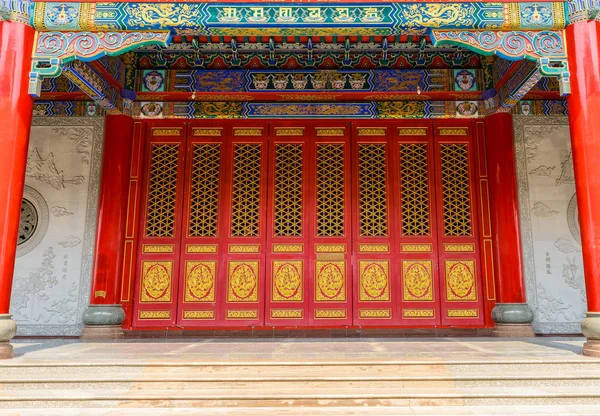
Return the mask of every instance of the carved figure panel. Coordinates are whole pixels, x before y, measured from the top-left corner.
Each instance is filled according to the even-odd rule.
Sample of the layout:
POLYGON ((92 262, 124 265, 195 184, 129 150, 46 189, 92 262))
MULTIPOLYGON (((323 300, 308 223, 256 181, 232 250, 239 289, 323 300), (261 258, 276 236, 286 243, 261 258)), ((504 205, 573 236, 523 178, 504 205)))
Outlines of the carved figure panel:
POLYGON ((346 301, 346 284, 345 261, 316 261, 316 282, 315 287, 316 293, 315 300, 318 302, 342 302, 346 301))

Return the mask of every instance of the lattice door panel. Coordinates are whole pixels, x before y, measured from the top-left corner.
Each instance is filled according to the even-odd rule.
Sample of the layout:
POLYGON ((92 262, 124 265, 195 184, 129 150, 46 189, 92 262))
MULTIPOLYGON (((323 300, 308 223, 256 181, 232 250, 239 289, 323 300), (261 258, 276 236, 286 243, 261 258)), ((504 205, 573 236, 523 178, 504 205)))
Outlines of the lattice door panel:
POLYGON ((399 219, 396 230, 399 286, 398 290, 399 322, 404 325, 416 325, 431 326, 441 323, 440 310, 439 279, 436 210, 436 201, 434 181, 435 176, 434 161, 433 125, 427 122, 412 122, 395 126, 392 156, 395 194, 397 198, 394 214, 399 219))
POLYGON ((266 218, 267 196, 268 124, 264 122, 243 122, 237 121, 232 125, 230 136, 227 141, 228 147, 224 173, 225 177, 223 190, 224 194, 223 203, 219 202, 219 206, 224 215, 222 238, 223 247, 219 272, 221 276, 219 281, 223 282, 217 290, 220 295, 217 306, 220 326, 264 326, 265 298, 266 288, 265 284, 266 265, 265 261, 267 224, 266 218))
POLYGON ((437 180, 438 213, 439 223, 438 229, 442 315, 442 324, 453 325, 480 325, 484 323, 480 255, 477 217, 478 199, 475 184, 476 176, 474 147, 471 124, 440 123, 436 125, 435 140, 436 153, 435 157, 436 169, 439 173, 437 180))
POLYGON ((310 203, 308 189, 308 172, 309 160, 307 156, 308 140, 308 132, 306 127, 297 123, 270 123, 269 175, 268 182, 269 196, 267 217, 268 224, 267 233, 266 324, 274 326, 307 326, 309 312, 308 267, 308 215, 310 203))
POLYGON ((225 283, 222 267, 223 240, 224 234, 222 205, 226 197, 224 189, 225 163, 229 151, 227 143, 231 130, 220 122, 192 123, 188 130, 186 170, 184 190, 184 197, 182 243, 182 259, 180 269, 180 283, 178 315, 178 324, 187 328, 191 327, 214 326, 222 320, 217 306, 224 301, 219 296, 219 291, 225 283))
POLYGON ((176 309, 179 280, 180 231, 182 199, 181 194, 184 176, 185 144, 185 126, 160 123, 152 123, 147 126, 145 150, 143 186, 139 232, 140 236, 137 259, 136 286, 134 314, 132 322, 135 327, 161 327, 172 326, 176 319, 176 309))
POLYGON ((353 237, 352 245, 354 253, 353 268, 354 306, 354 324, 363 326, 386 325, 396 324, 397 318, 397 284, 393 259, 394 244, 392 231, 395 227, 395 218, 391 215, 392 191, 390 165, 390 146, 391 126, 387 123, 371 123, 353 123, 353 156, 352 163, 353 179, 352 183, 353 209, 352 213, 353 237))
POLYGON ((352 248, 351 231, 351 144, 350 139, 351 131, 349 123, 331 122, 310 126, 310 143, 308 154, 310 164, 309 233, 309 246, 308 251, 310 266, 308 271, 309 281, 309 325, 314 326, 335 326, 352 324, 352 295, 353 291, 351 269, 352 248))

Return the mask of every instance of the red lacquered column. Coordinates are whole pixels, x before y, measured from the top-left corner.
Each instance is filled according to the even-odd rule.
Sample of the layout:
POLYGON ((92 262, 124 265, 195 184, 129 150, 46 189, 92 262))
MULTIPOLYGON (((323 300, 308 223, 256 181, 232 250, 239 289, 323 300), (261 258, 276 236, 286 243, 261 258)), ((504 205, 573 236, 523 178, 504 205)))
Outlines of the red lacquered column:
POLYGON ((581 234, 588 312, 582 324, 583 333, 589 339, 584 348, 584 354, 589 355, 600 356, 600 144, 600 24, 597 20, 575 22, 566 29, 569 67, 571 74, 571 94, 568 99, 568 106, 573 160, 581 234))
POLYGON ((123 336, 121 325, 125 316, 120 304, 125 226, 127 211, 129 172, 132 152, 133 134, 133 118, 121 115, 108 115, 105 122, 104 139, 99 199, 97 229, 90 304, 83 317, 84 327, 82 338, 119 338, 123 336))
POLYGON ((22 198, 23 194, 33 103, 32 99, 28 94, 28 79, 31 68, 31 60, 35 30, 21 23, 5 21, 0 21, 0 114, 2 129, 0 133, 0 358, 13 358, 13 349, 9 342, 16 334, 16 324, 11 318, 9 310, 22 198))
POLYGON ((489 187, 490 193, 491 219, 493 234, 494 266, 496 293, 496 306, 491 313, 496 324, 495 334, 502 336, 534 336, 531 324, 533 312, 526 302, 518 201, 518 194, 514 145, 513 123, 511 113, 499 113, 486 117, 485 122, 486 146, 487 159, 490 182, 489 187))

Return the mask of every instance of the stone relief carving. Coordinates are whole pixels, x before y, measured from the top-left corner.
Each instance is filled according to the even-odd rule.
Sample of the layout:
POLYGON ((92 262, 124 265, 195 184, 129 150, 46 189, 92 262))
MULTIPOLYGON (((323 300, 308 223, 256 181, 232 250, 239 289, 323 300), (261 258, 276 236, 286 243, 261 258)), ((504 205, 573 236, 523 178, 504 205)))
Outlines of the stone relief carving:
POLYGON ((46 234, 49 222, 48 207, 46 202, 42 195, 33 188, 28 186, 24 187, 23 201, 21 211, 21 217, 19 227, 19 235, 16 256, 20 257, 30 252, 38 246, 46 234))
POLYGON ((11 309, 18 326, 18 335, 79 335, 82 327, 82 315, 89 301, 94 244, 104 118, 33 118, 26 183, 42 194, 52 208, 48 211, 50 222, 47 233, 37 248, 17 260, 11 303, 11 309))
POLYGON ((49 185, 58 190, 65 188, 65 184, 81 185, 85 181, 85 177, 81 175, 74 176, 70 179, 65 179, 63 170, 58 170, 54 161, 54 154, 50 152, 46 158, 44 158, 40 155, 38 148, 34 148, 32 153, 28 158, 26 170, 26 176, 40 181, 49 185))
POLYGON ((516 116, 514 120, 519 202, 527 300, 534 311, 534 328, 537 333, 581 333, 581 321, 586 310, 585 291, 576 205, 567 117, 561 116, 516 116))

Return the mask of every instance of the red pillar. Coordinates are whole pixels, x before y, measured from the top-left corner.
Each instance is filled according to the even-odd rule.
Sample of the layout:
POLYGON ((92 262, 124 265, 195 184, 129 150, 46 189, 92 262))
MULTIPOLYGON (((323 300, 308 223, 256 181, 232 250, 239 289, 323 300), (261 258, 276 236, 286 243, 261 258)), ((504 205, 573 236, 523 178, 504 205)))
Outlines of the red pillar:
POLYGON ((534 335, 531 325, 533 314, 526 302, 519 213, 513 126, 512 116, 508 113, 499 113, 486 117, 485 123, 487 163, 490 181, 489 185, 491 213, 491 221, 493 233, 494 266, 496 293, 496 305, 492 313, 497 326, 496 334, 506 336, 534 335))
POLYGON ((577 22, 568 26, 566 30, 569 68, 571 75, 571 94, 568 99, 569 117, 573 160, 581 234, 584 269, 587 298, 588 314, 582 325, 583 333, 589 339, 584 348, 584 354, 600 356, 600 144, 600 22, 592 20, 577 22))
POLYGON ((133 131, 133 119, 123 115, 108 115, 105 122, 103 151, 95 251, 90 301, 90 305, 84 314, 83 320, 86 325, 82 338, 121 337, 122 333, 120 326, 124 318, 124 313, 120 305, 125 225, 127 212, 129 173, 132 153, 133 131))
POLYGON ((29 26, 16 22, 0 21, 0 113, 2 130, 0 134, 0 336, 0 358, 13 358, 12 347, 9 343, 16 331, 16 325, 9 314, 9 310, 22 198, 23 194, 33 103, 32 99, 28 94, 28 79, 31 68, 33 43, 35 31, 29 26))

